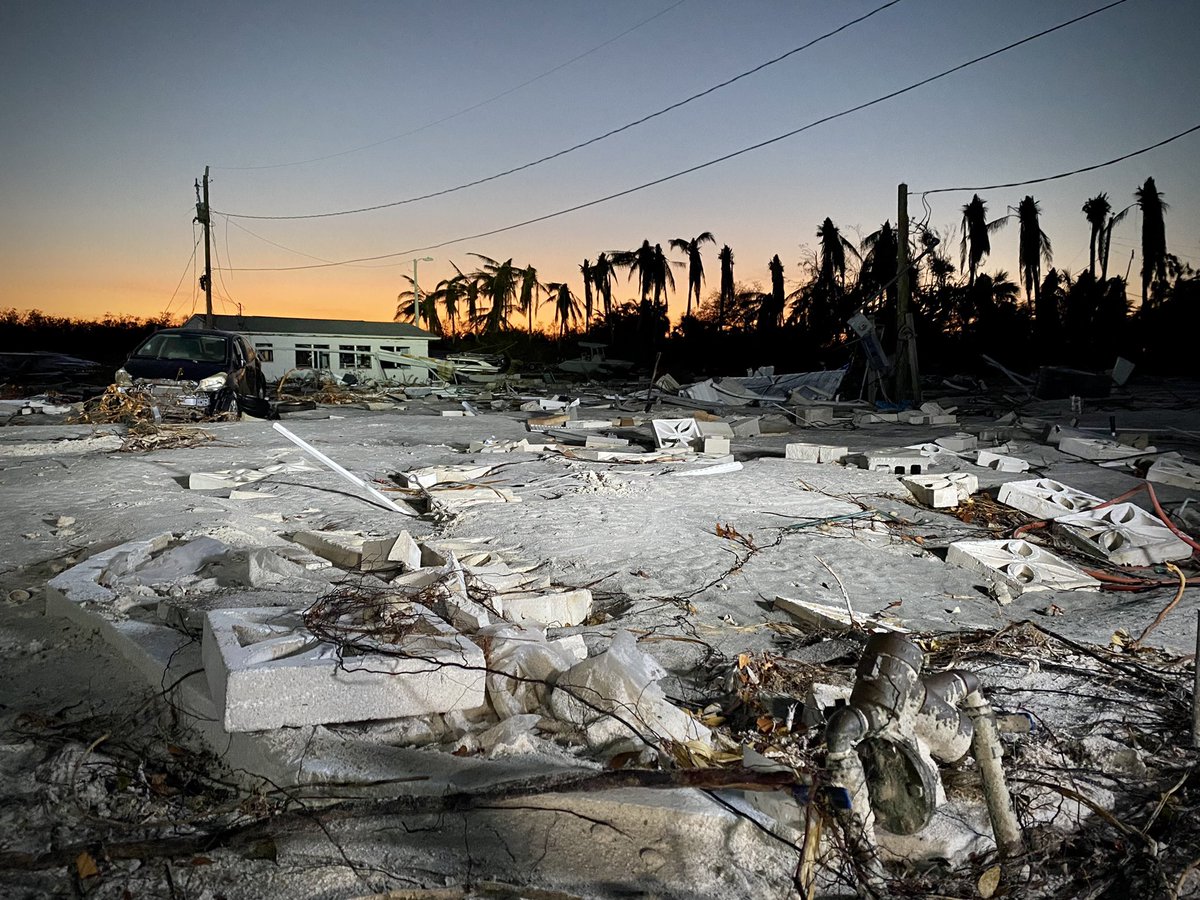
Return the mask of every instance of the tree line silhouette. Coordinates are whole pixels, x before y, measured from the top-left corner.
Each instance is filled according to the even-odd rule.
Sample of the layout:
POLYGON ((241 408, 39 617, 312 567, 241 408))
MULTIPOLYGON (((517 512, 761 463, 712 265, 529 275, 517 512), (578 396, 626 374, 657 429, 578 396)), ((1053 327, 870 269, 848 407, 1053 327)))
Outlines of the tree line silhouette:
MULTIPOLYGON (((637 249, 604 251, 581 262, 582 299, 564 282, 540 283, 537 269, 478 255, 479 267, 441 281, 419 304, 423 326, 452 340, 483 346, 499 335, 535 331, 534 314, 548 305, 558 342, 573 335, 612 343, 614 354, 646 362, 659 352, 689 371, 735 371, 742 366, 772 364, 790 371, 843 365, 852 346, 846 320, 859 310, 873 317, 886 347, 895 339, 898 234, 889 220, 855 244, 829 217, 816 228, 816 244, 788 282, 778 253, 767 262, 769 287, 735 279, 733 250, 727 243, 718 249, 719 287, 705 295, 704 247, 718 244, 712 231, 653 244, 646 238, 637 249), (686 308, 674 325, 667 315, 668 297, 677 289, 673 269, 686 269, 686 308), (634 291, 627 301, 613 299, 623 284, 634 291)), ((1166 204, 1152 177, 1134 190, 1131 203, 1116 211, 1106 192, 1085 200, 1080 209, 1090 228, 1088 268, 1075 274, 1053 266, 1053 244, 1041 226, 1041 204, 1030 194, 992 219, 986 200, 975 193, 960 209, 957 262, 947 247, 951 237, 917 223, 910 235, 910 287, 922 364, 926 370, 969 371, 979 367, 981 354, 993 355, 1020 369, 1049 364, 1107 369, 1118 353, 1157 371, 1190 371, 1181 354, 1185 336, 1198 324, 1196 272, 1167 249, 1165 227, 1166 204), (1113 231, 1136 206, 1141 211, 1141 291, 1136 308, 1127 300, 1127 274, 1109 275, 1113 231), (995 234, 1011 224, 1017 228, 1017 282, 1005 270, 984 271, 995 234)), ((399 296, 398 319, 411 308, 412 288, 399 296)))

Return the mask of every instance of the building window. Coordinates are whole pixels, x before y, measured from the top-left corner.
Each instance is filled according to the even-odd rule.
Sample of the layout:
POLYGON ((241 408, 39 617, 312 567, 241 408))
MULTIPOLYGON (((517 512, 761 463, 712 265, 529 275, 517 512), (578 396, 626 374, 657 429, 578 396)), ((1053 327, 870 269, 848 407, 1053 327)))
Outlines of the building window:
MULTIPOLYGON (((380 350, 396 353, 406 354, 410 352, 410 348, 406 345, 388 346, 381 345, 380 350)), ((381 369, 390 370, 403 368, 403 364, 388 360, 380 359, 380 365, 381 369)))
POLYGON ((330 362, 329 345, 303 344, 297 343, 296 348, 296 368, 330 369, 330 362))
POLYGON ((367 345, 339 345, 339 369, 372 369, 372 364, 371 346, 367 345))
POLYGON ((260 361, 265 362, 274 362, 274 357, 273 344, 265 342, 259 342, 254 345, 256 353, 260 361))

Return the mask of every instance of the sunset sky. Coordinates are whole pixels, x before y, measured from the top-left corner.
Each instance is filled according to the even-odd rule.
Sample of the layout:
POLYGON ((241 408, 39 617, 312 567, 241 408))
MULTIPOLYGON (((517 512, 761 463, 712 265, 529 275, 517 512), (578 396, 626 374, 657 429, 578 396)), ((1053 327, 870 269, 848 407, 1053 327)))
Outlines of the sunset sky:
MULTIPOLYGON (((882 5, 884 0, 715 3, 711 0, 568 0, 210 3, 9 1, 0 10, 0 306, 77 316, 202 311, 193 182, 211 165, 212 208, 220 213, 288 216, 386 204, 486 177, 600 135, 746 71, 882 5)), ((285 221, 214 217, 216 312, 390 320, 417 255, 422 288, 478 262, 469 252, 536 266, 544 280, 580 283, 579 262, 600 252, 711 232, 735 250, 737 280, 767 282, 767 260, 777 252, 794 279, 827 215, 853 240, 895 217, 896 183, 920 190, 1025 180, 1103 162, 1200 124, 1200 21, 1196 0, 1134 0, 888 101, 708 168, 590 208, 497 235, 406 253, 568 208, 675 173, 860 104, 1100 6, 1104 0, 902 0, 840 34, 668 114, 555 160, 448 196, 356 215, 285 221), (248 271, 397 253, 383 262, 288 271, 248 271)), ((1119 210, 1150 175, 1166 198, 1168 250, 1200 266, 1200 131, 1158 150, 1098 171, 1040 185, 982 192, 993 218, 1031 192, 1041 204, 1056 266, 1077 273, 1088 264, 1088 227, 1079 207, 1102 190, 1119 210)), ((931 195, 931 227, 956 230, 970 192, 931 195)), ((997 234, 984 270, 1007 269, 1016 281, 1016 225, 997 234)), ((1140 221, 1132 214, 1115 234, 1111 270, 1121 275, 1137 245, 1140 221)), ((707 290, 717 286, 716 246, 707 248, 707 290)), ((671 314, 682 312, 686 285, 680 269, 671 314)), ((1131 297, 1139 294, 1135 259, 1131 297)))

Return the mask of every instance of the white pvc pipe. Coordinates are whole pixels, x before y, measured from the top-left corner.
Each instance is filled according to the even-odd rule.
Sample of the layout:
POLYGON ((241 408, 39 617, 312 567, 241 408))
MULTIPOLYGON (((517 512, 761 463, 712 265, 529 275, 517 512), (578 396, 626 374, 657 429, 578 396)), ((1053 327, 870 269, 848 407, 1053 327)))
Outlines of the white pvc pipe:
POLYGON ((343 467, 323 453, 287 429, 280 422, 275 422, 272 427, 291 442, 349 482, 363 489, 391 510, 414 517, 418 515, 414 510, 400 506, 384 494, 343 467))

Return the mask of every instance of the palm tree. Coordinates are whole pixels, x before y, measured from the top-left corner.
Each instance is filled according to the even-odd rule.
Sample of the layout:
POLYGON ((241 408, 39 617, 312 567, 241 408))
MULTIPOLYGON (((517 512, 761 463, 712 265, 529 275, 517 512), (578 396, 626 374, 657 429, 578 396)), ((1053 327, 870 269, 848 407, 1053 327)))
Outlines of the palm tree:
POLYGON ((707 242, 715 244, 715 238, 711 232, 706 231, 691 239, 678 238, 670 240, 669 245, 672 249, 686 254, 688 258, 688 290, 686 315, 691 316, 692 298, 694 292, 697 304, 699 304, 701 286, 704 279, 703 265, 699 246, 707 242))
POLYGON ((1130 204, 1118 213, 1109 216, 1104 228, 1101 240, 1100 256, 1101 260, 1101 281, 1106 283, 1111 245, 1112 233, 1115 226, 1121 223, 1135 204, 1130 204))
POLYGON ((1162 194, 1157 190, 1153 177, 1148 177, 1143 185, 1135 191, 1134 196, 1142 214, 1142 231, 1141 240, 1142 262, 1142 309, 1147 308, 1148 293, 1152 281, 1164 281, 1167 276, 1167 248, 1166 243, 1164 213, 1169 207, 1162 199, 1162 194))
POLYGON ((479 292, 490 300, 491 305, 483 322, 483 332, 490 334, 508 328, 513 303, 517 296, 518 288, 518 270, 514 267, 511 257, 502 263, 481 254, 471 253, 483 262, 483 267, 472 275, 479 285, 479 292))
POLYGON ((1082 210, 1091 228, 1090 241, 1090 257, 1089 270, 1094 279, 1096 273, 1097 251, 1104 231, 1105 221, 1111 211, 1111 206, 1106 193, 1102 192, 1096 196, 1088 199, 1082 206, 1082 210))
POLYGON ((543 287, 538 281, 538 274, 535 266, 529 265, 520 273, 521 279, 518 300, 518 307, 520 311, 527 314, 527 331, 532 334, 532 315, 540 300, 540 293, 543 287))
POLYGON ((864 238, 861 243, 862 259, 858 282, 862 292, 863 303, 866 307, 877 294, 885 293, 887 300, 894 304, 896 295, 898 251, 898 239, 890 224, 890 220, 885 220, 880 229, 864 238))
POLYGON ((568 284, 564 283, 548 283, 546 287, 553 300, 554 318, 559 324, 559 333, 560 339, 565 337, 567 332, 569 323, 578 321, 580 313, 579 301, 574 297, 568 284))
POLYGON ((731 306, 734 298, 735 287, 733 270, 734 260, 734 255, 732 250, 728 245, 724 245, 719 252, 718 258, 721 264, 721 279, 718 306, 718 328, 723 327, 726 310, 731 306))
POLYGON ((637 272, 639 280, 639 290, 642 303, 647 303, 654 286, 654 272, 655 262, 654 249, 650 245, 648 240, 644 240, 640 248, 626 251, 611 251, 610 260, 612 266, 629 269, 629 279, 637 272))
POLYGON ((671 291, 675 290, 675 282, 670 268, 671 262, 667 260, 660 244, 656 244, 653 251, 652 274, 654 301, 655 307, 659 307, 661 297, 661 307, 665 310, 668 304, 667 293, 668 284, 671 291))
POLYGON ((593 303, 593 297, 594 275, 591 262, 585 258, 579 267, 583 279, 584 293, 584 297, 585 323, 590 322, 592 317, 593 303))
POLYGON ((439 281, 435 289, 430 295, 436 303, 441 303, 445 311, 452 335, 457 331, 457 322, 459 311, 459 303, 466 294, 466 278, 455 264, 451 262, 457 274, 450 278, 439 281))
POLYGON ((1048 267, 1052 261, 1052 252, 1050 240, 1041 228, 1039 222, 1040 206, 1030 194, 1020 201, 1016 210, 1019 226, 1019 250, 1018 265, 1024 284, 1027 302, 1032 298, 1035 312, 1041 283, 1041 265, 1043 260, 1048 267))
POLYGON ((764 294, 759 316, 758 326, 759 332, 769 332, 775 330, 783 313, 785 305, 784 284, 784 267, 777 253, 768 263, 771 280, 771 294, 764 294))
POLYGON ((844 290, 847 250, 856 257, 860 255, 851 243, 844 238, 835 224, 827 217, 819 228, 816 234, 820 241, 819 255, 820 261, 817 280, 819 285, 831 293, 835 286, 844 290))
POLYGON ((615 271, 612 263, 607 253, 601 252, 598 256, 595 264, 592 268, 592 273, 596 289, 603 303, 606 317, 612 313, 612 281, 615 277, 615 271))
POLYGON ((973 285, 979 265, 985 256, 990 253, 990 235, 1008 222, 1006 217, 990 222, 986 222, 987 208, 984 202, 976 193, 970 201, 962 207, 963 218, 962 223, 963 235, 962 239, 960 265, 968 265, 969 278, 968 285, 973 285))

